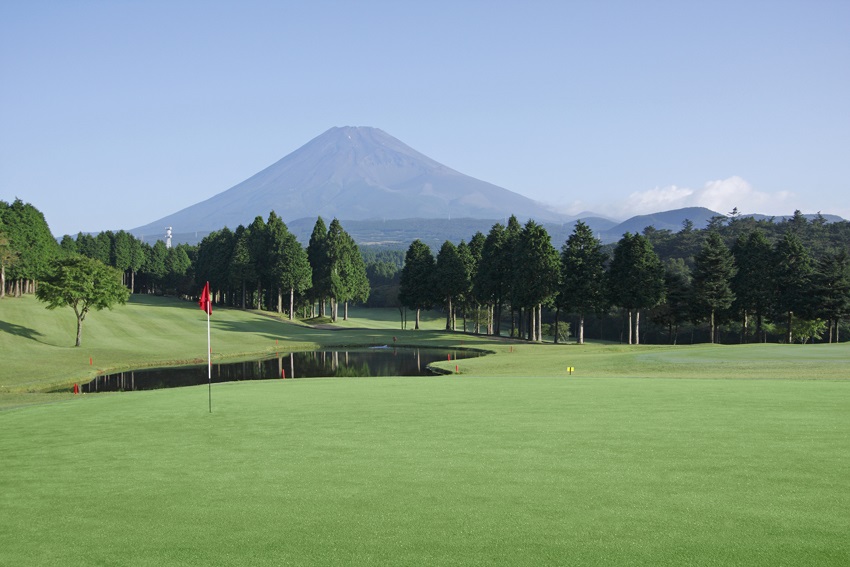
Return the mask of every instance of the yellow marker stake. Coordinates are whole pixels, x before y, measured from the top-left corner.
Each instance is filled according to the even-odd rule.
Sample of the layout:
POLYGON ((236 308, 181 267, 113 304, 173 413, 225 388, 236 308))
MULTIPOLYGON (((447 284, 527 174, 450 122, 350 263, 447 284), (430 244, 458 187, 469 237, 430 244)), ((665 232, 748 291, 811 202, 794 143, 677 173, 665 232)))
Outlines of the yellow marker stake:
POLYGON ((573 373, 574 369, 574 367, 567 367, 567 369, 570 375, 573 373))

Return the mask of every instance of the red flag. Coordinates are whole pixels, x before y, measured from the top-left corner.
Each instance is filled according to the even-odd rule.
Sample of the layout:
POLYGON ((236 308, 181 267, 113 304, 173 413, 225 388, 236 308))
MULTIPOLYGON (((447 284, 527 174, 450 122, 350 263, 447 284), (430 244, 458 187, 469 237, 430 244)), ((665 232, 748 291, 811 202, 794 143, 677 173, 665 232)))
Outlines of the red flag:
POLYGON ((199 307, 209 315, 211 315, 212 311, 211 299, 209 287, 209 283, 207 281, 201 295, 199 301, 199 307))

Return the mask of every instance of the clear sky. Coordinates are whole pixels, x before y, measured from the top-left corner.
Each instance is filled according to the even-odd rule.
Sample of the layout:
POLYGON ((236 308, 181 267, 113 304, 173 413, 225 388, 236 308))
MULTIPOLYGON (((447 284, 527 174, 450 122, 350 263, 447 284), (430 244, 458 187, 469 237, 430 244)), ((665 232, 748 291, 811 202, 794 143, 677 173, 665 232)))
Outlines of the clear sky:
POLYGON ((795 210, 850 215, 850 0, 566 1, 269 1, 77 1, 3 0, 0 4, 0 200, 20 198, 42 210, 54 234, 138 227, 228 189, 334 126, 375 126, 448 167, 574 213, 590 210, 615 218, 700 204, 715 210, 787 214, 795 210))

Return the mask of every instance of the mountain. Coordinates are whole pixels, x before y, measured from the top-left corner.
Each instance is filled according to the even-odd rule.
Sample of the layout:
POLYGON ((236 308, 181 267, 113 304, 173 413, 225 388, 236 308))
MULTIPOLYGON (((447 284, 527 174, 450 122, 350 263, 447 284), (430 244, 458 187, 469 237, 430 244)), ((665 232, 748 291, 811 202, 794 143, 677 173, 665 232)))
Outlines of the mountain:
POLYGON ((348 221, 418 218, 454 218, 499 219, 515 214, 520 219, 533 218, 540 222, 562 222, 564 217, 541 204, 511 191, 457 172, 420 153, 379 129, 367 127, 334 127, 322 134, 282 159, 237 185, 201 202, 129 232, 139 237, 164 234, 164 227, 171 226, 176 234, 216 230, 226 226, 232 229, 240 224, 247 225, 258 215, 265 217, 273 210, 286 222, 320 216, 348 221))
POLYGON ((644 228, 651 226, 658 230, 670 230, 676 233, 683 228, 682 224, 686 219, 691 221, 696 229, 705 228, 711 218, 719 215, 726 216, 703 207, 689 207, 679 209, 632 217, 612 227, 605 231, 607 237, 612 240, 618 240, 627 232, 634 234, 643 232, 644 228))

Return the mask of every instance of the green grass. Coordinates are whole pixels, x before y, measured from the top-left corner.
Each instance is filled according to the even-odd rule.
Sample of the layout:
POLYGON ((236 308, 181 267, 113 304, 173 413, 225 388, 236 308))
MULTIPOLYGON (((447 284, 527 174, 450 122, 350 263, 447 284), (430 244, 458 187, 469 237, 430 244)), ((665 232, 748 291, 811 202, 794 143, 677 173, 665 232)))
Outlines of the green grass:
MULTIPOLYGON (((0 368, 0 407, 9 405, 6 393, 38 392, 89 380, 98 373, 145 367, 206 362, 206 315, 192 302, 136 294, 127 305, 90 314, 84 323, 82 347, 73 347, 76 320, 70 308, 49 311, 32 296, 0 300, 0 352, 4 352, 4 361, 0 368)), ((437 331, 403 332, 380 317, 376 325, 359 317, 365 312, 353 310, 351 320, 339 323, 340 330, 315 329, 266 314, 232 309, 216 309, 211 319, 213 359, 245 357, 294 350, 307 350, 323 346, 391 344, 394 336, 399 337, 399 343, 413 338, 417 343, 437 346, 457 344, 458 338, 437 331), (368 324, 370 329, 361 329, 368 324)), ((431 315, 429 329, 439 328, 431 315)))
POLYGON ((206 387, 102 396, 83 396, 72 402, 0 413, 0 486, 0 554, 7 565, 372 565, 376 564, 507 565, 583 564, 630 565, 842 565, 850 561, 847 477, 849 448, 847 384, 841 382, 620 379, 449 376, 423 379, 322 379, 231 384, 214 387, 213 414, 207 412, 206 387))
POLYGON ((437 377, 277 380, 213 385, 213 414, 207 411, 207 387, 83 396, 28 392, 87 376, 89 351, 105 366, 120 367, 202 358, 206 345, 204 315, 193 303, 136 297, 130 305, 90 316, 81 349, 73 349, 73 315, 48 311, 30 299, 0 302, 0 388, 0 457, 0 565, 564 565, 847 565, 850 561, 850 491, 846 490, 850 461, 850 348, 846 345, 648 346, 592 345, 533 345, 443 333, 439 317, 430 317, 431 331, 398 331, 388 313, 361 312, 340 331, 314 330, 253 312, 214 311, 213 348, 219 357, 332 344, 422 343, 487 348, 495 355, 441 364, 463 374, 437 377))

